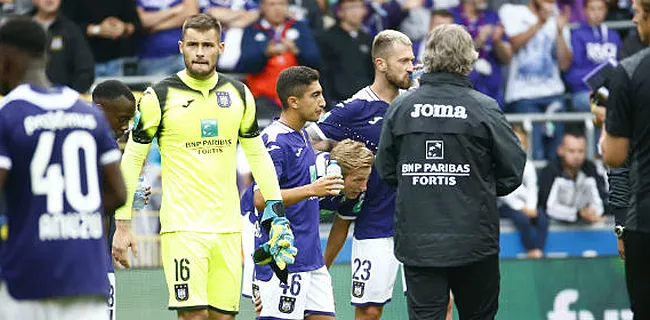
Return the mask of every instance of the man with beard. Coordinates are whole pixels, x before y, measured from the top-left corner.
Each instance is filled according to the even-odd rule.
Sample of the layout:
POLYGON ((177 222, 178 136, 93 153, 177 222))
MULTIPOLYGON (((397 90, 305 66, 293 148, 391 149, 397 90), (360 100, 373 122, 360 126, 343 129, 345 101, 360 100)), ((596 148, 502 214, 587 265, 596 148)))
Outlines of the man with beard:
MULTIPOLYGON (((619 240, 619 253, 625 260, 627 290, 635 319, 650 319, 650 288, 647 284, 650 280, 650 210, 649 194, 650 186, 650 170, 648 154, 650 140, 647 124, 650 118, 650 113, 647 104, 650 99, 650 83, 647 70, 650 66, 650 48, 646 48, 621 61, 609 79, 609 97, 606 104, 605 135, 602 145, 603 159, 607 165, 614 168, 621 167, 629 157, 629 206, 624 219, 617 215, 615 232, 619 240)), ((643 43, 650 44, 650 0, 634 0, 633 7, 635 14, 633 20, 636 24, 639 37, 643 43)))
MULTIPOLYGON (((363 206, 357 216, 336 215, 324 254, 326 266, 330 267, 344 244, 350 224, 355 221, 354 236, 352 243, 352 283, 351 302, 355 307, 355 319, 380 319, 384 304, 391 300, 394 284, 399 266, 393 252, 393 218, 395 210, 395 194, 394 189, 382 183, 373 165, 363 206)), ((371 151, 376 152, 384 116, 389 104, 403 91, 411 86, 411 74, 414 69, 413 62, 415 58, 411 42, 407 36, 394 30, 386 30, 379 33, 374 39, 371 51, 375 72, 374 83, 362 89, 345 102, 339 104, 320 119, 318 123, 307 128, 311 139, 315 141, 326 140, 340 141, 347 138, 364 143, 371 151)))
POLYGON ((236 147, 239 142, 245 151, 254 176, 267 203, 261 223, 270 233, 270 240, 262 249, 268 258, 267 263, 275 263, 281 268, 294 261, 293 236, 286 219, 273 163, 261 140, 256 118, 254 100, 246 85, 216 72, 217 59, 224 49, 219 21, 208 15, 200 14, 188 18, 183 25, 183 39, 178 43, 185 60, 185 69, 147 89, 138 104, 139 114, 134 121, 134 127, 127 143, 122 161, 129 198, 126 205, 116 212, 116 230, 113 241, 113 256, 120 265, 128 266, 127 248, 131 247, 135 252, 135 239, 130 229, 131 205, 139 174, 153 138, 158 137, 162 160, 162 185, 163 195, 160 213, 162 261, 169 292, 169 309, 178 311, 178 319, 233 319, 239 310, 242 259, 241 222, 236 181, 236 147))

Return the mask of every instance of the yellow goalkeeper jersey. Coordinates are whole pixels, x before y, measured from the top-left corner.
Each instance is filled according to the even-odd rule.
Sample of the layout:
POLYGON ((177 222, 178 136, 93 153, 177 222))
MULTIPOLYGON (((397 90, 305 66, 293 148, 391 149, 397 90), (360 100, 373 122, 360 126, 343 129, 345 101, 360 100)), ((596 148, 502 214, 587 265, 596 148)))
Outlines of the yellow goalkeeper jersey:
MULTIPOLYGON (((130 220, 133 194, 146 152, 140 152, 143 148, 147 149, 155 136, 160 148, 162 167, 162 202, 160 212, 161 233, 175 231, 213 232, 222 233, 242 231, 238 191, 236 183, 236 148, 238 140, 254 138, 261 140, 255 114, 254 100, 248 88, 240 82, 217 73, 210 79, 197 80, 188 76, 184 70, 146 89, 138 104, 139 115, 134 120, 134 128, 127 143, 122 165, 129 196, 126 205, 117 211, 115 219, 130 220)), ((279 197, 279 190, 270 192, 279 197)))

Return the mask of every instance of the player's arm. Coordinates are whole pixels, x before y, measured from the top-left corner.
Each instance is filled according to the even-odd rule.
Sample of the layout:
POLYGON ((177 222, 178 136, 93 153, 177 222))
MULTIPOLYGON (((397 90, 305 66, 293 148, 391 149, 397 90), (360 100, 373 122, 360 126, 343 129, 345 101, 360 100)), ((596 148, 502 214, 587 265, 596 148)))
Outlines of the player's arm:
POLYGON ((145 92, 138 104, 138 112, 134 121, 134 127, 127 142, 121 162, 121 168, 126 184, 127 197, 125 205, 116 210, 116 230, 113 242, 113 255, 120 266, 129 267, 127 249, 129 245, 136 256, 137 250, 134 236, 130 229, 130 223, 132 212, 132 205, 134 193, 137 188, 138 180, 141 171, 151 143, 157 132, 160 124, 162 113, 158 98, 154 90, 150 87, 145 92))
POLYGON ((255 101, 249 89, 245 86, 245 108, 239 131, 239 141, 249 163, 253 176, 265 199, 269 200, 282 200, 280 189, 276 173, 276 167, 263 142, 260 136, 259 128, 256 117, 255 101))
POLYGON ((489 118, 489 127, 492 139, 492 148, 491 152, 494 165, 494 170, 496 182, 496 196, 504 196, 510 193, 516 189, 522 184, 523 178, 523 174, 526 162, 526 155, 505 116, 500 110, 497 105, 487 110, 489 118))
POLYGON ((246 155, 254 178, 261 191, 268 200, 264 209, 260 225, 264 231, 269 234, 269 241, 257 248, 254 254, 254 261, 259 264, 269 264, 281 281, 286 283, 288 275, 286 265, 294 262, 297 250, 293 245, 293 234, 289 226, 289 222, 286 218, 282 203, 279 185, 274 164, 261 139, 257 122, 254 98, 248 88, 244 86, 244 113, 240 123, 239 136, 239 141, 246 155))
POLYGON ((602 150, 604 162, 609 166, 614 168, 621 167, 625 162, 628 156, 630 139, 632 132, 632 119, 634 119, 634 113, 633 106, 629 98, 629 89, 631 86, 629 76, 623 67, 619 65, 614 71, 610 78, 609 85, 610 95, 607 101, 606 111, 605 134, 602 150))
POLYGON ((341 216, 337 214, 334 219, 332 227, 329 234, 326 246, 324 253, 324 258, 325 264, 328 269, 331 266, 338 255, 344 244, 348 234, 350 226, 353 220, 349 219, 345 219, 341 216))
POLYGON ((125 204, 127 198, 125 185, 120 168, 119 161, 115 161, 110 163, 103 165, 103 205, 105 214, 113 214, 117 208, 125 204))
MULTIPOLYGON (((285 207, 295 204, 311 197, 320 197, 337 195, 341 187, 336 185, 342 185, 343 181, 340 177, 330 176, 323 176, 310 184, 288 189, 281 189, 281 194, 282 202, 285 207)), ((258 210, 263 210, 265 203, 265 199, 258 189, 255 193, 255 205, 258 210)))

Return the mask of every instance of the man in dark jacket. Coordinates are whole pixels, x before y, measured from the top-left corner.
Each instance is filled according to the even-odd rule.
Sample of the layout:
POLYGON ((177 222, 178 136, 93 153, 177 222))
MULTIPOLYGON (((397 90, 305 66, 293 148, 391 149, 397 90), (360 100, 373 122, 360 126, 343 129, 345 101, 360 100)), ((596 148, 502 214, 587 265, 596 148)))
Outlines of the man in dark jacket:
POLYGON ((34 0, 35 10, 33 16, 34 20, 40 24, 46 29, 49 39, 47 51, 49 58, 47 65, 46 72, 48 77, 52 83, 59 85, 66 85, 79 92, 84 93, 88 90, 94 81, 94 62, 92 53, 88 45, 82 32, 76 24, 62 15, 59 11, 61 4, 61 0, 34 0))
POLYGON ((432 31, 426 44, 424 62, 426 73, 421 77, 421 87, 397 98, 390 106, 385 116, 375 164, 380 176, 387 184, 397 186, 395 229, 395 255, 404 264, 410 319, 444 319, 451 288, 459 311, 460 319, 493 319, 497 313, 500 280, 498 255, 499 251, 499 215, 496 204, 497 196, 507 195, 521 185, 526 156, 495 100, 474 90, 468 76, 477 57, 472 38, 463 27, 454 24, 439 26, 432 31))

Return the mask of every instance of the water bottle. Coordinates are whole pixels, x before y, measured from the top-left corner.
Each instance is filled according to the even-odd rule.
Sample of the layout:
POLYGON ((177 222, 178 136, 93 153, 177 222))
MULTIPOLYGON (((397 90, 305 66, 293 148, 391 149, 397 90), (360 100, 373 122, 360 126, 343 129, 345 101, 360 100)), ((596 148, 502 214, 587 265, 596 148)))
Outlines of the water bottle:
MULTIPOLYGON (((330 161, 326 169, 326 175, 329 176, 334 176, 341 177, 342 175, 341 169, 336 160, 330 160, 330 161)), ((344 185, 337 184, 339 185, 334 185, 342 189, 344 185)), ((337 196, 340 192, 340 190, 336 190, 336 191, 337 196)))
POLYGON ((145 204, 145 194, 146 184, 144 178, 145 177, 140 176, 138 181, 138 185, 134 194, 133 202, 132 204, 132 208, 136 210, 141 210, 144 208, 145 204))

